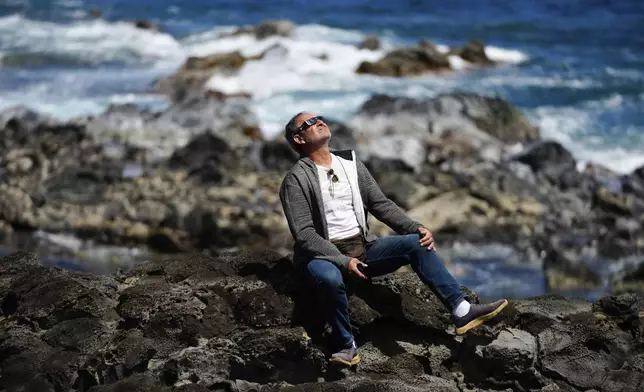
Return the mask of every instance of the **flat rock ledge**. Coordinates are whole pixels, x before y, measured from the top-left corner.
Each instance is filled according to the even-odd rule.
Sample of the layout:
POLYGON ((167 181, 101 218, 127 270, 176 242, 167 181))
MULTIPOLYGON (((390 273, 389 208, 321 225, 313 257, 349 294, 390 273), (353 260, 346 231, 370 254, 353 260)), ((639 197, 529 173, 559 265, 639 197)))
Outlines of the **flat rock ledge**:
MULTIPOLYGON (((495 321, 480 327, 464 337, 455 336, 447 313, 433 294, 412 273, 400 272, 368 282, 350 282, 350 310, 363 360, 357 369, 340 369, 327 364, 328 334, 315 307, 315 296, 303 284, 290 259, 267 251, 252 251, 213 258, 198 254, 183 259, 142 263, 124 275, 100 276, 45 266, 34 254, 21 252, 0 258, 0 391, 34 391, 149 392, 156 391, 488 391, 644 391, 644 350, 641 315, 644 298, 631 294, 607 297, 595 302, 552 296, 513 301, 495 321)), ((470 301, 478 301, 476 294, 464 288, 470 301)))

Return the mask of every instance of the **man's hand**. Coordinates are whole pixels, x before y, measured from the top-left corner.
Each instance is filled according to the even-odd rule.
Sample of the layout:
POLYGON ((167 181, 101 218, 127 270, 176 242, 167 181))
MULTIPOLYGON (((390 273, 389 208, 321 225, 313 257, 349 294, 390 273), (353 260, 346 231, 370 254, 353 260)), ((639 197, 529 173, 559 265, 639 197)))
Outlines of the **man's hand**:
POLYGON ((427 247, 428 251, 435 250, 434 240, 433 235, 427 228, 421 226, 421 227, 418 228, 418 232, 420 235, 420 245, 424 247, 427 247))
POLYGON ((355 258, 351 258, 350 262, 349 263, 348 268, 351 273, 355 274, 361 278, 363 279, 367 279, 367 277, 359 270, 358 266, 360 265, 366 268, 367 266, 368 265, 355 258))

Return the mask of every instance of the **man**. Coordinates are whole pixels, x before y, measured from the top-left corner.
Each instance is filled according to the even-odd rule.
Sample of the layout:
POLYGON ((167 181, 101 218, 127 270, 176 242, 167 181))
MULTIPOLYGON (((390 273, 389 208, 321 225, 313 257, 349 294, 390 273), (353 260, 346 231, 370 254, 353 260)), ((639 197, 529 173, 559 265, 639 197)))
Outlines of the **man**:
POLYGON ((346 365, 356 365, 360 360, 351 330, 343 275, 350 274, 365 279, 390 273, 405 265, 409 265, 450 311, 458 334, 462 334, 497 315, 508 303, 506 299, 485 305, 468 304, 459 285, 443 264, 435 252, 433 235, 427 228, 409 218, 403 210, 385 196, 363 163, 357 159, 353 151, 329 151, 330 130, 322 117, 303 112, 294 116, 285 126, 285 137, 292 147, 300 154, 300 158, 283 179, 280 190, 280 198, 294 242, 294 260, 316 288, 323 305, 324 311, 338 345, 338 352, 332 354, 330 361, 346 365), (369 212, 400 235, 368 240, 367 216, 369 212))

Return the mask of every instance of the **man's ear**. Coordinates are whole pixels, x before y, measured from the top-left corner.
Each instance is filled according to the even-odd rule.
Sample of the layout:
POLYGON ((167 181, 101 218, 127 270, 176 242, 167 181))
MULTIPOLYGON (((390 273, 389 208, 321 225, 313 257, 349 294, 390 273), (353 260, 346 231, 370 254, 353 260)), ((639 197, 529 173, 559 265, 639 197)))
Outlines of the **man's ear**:
POLYGON ((301 145, 305 144, 307 142, 298 134, 293 136, 293 139, 296 144, 301 145))

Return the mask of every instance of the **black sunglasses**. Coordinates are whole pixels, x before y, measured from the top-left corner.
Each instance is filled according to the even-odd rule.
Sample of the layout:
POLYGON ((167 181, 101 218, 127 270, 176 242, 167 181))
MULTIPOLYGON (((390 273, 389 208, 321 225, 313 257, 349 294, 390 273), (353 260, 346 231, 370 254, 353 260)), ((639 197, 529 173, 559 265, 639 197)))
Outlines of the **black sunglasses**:
POLYGON ((319 120, 324 122, 324 117, 320 116, 316 116, 308 119, 303 122, 298 129, 294 133, 294 135, 299 133, 303 131, 316 124, 319 120))
POLYGON ((328 175, 330 175, 333 183, 337 183, 339 180, 338 176, 335 174, 333 169, 331 169, 327 171, 328 175))

